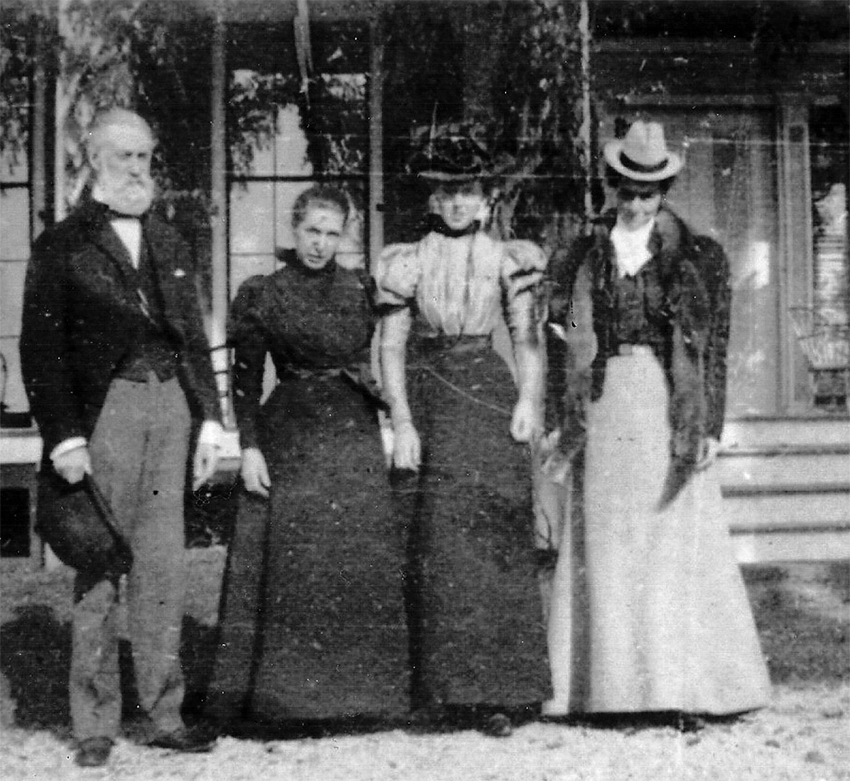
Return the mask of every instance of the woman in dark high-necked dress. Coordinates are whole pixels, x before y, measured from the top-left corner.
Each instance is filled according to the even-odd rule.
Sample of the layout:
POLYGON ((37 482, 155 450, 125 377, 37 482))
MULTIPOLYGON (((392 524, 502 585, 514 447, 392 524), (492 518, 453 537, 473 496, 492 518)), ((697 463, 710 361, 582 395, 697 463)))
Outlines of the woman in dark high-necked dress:
POLYGON ((292 216, 296 246, 276 273, 244 281, 232 306, 227 336, 236 353, 233 374, 234 402, 242 449, 241 477, 243 486, 224 581, 218 651, 206 714, 224 726, 242 720, 283 723, 346 718, 351 716, 400 717, 408 711, 408 645, 403 597, 404 536, 390 506, 385 459, 377 422, 379 403, 369 372, 369 347, 374 327, 366 273, 339 267, 334 258, 348 215, 348 197, 333 188, 318 185, 297 199, 292 216), (277 383, 268 400, 260 404, 266 354, 274 361, 277 383))

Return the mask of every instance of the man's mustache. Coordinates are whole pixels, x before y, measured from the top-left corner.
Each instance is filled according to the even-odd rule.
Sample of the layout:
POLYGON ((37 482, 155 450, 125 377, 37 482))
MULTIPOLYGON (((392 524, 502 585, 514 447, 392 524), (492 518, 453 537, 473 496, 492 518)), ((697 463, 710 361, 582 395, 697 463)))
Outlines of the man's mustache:
POLYGON ((126 188, 137 187, 146 189, 154 185, 154 181, 150 177, 145 179, 134 179, 128 180, 118 185, 126 188))

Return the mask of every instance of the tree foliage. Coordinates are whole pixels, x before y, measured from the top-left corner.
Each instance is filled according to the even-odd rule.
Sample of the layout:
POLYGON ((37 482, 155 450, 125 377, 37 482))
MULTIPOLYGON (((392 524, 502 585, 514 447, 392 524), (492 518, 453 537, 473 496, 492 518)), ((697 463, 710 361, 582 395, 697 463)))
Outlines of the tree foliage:
MULTIPOLYGON (((744 36, 764 67, 792 67, 795 56, 814 39, 829 32, 829 7, 844 7, 844 3, 825 1, 715 3, 645 0, 639 3, 605 0, 488 0, 476 3, 440 2, 412 3, 402 0, 375 5, 384 16, 385 74, 385 159, 388 185, 410 185, 401 181, 413 134, 432 121, 468 123, 504 161, 509 154, 514 166, 506 166, 498 217, 500 232, 544 239, 562 214, 582 215, 588 168, 588 133, 581 131, 587 109, 581 104, 582 6, 588 6, 594 18, 593 32, 602 36, 744 36), (470 74, 486 60, 489 77, 469 89, 470 74), (488 38, 482 48, 481 28, 488 38)), ((77 195, 86 169, 80 141, 93 111, 108 104, 135 107, 153 119, 161 139, 155 168, 166 200, 205 203, 209 170, 209 85, 211 24, 209 5, 196 0, 69 0, 50 0, 31 0, 3 13, 0 112, 0 149, 8 165, 27 142, 27 109, 33 61, 33 27, 38 24, 51 35, 62 34, 54 49, 66 88, 68 170, 71 198, 77 195)), ((338 25, 330 29, 314 13, 309 35, 320 39, 306 91, 299 70, 259 72, 252 85, 231 83, 227 116, 231 171, 249 173, 254 152, 273 138, 279 107, 297 103, 309 142, 308 153, 316 171, 343 173, 366 166, 364 88, 353 97, 333 60, 364 36, 363 25, 338 25)), ((391 195, 388 208, 401 214, 402 233, 408 207, 391 195)))
POLYGON ((23 163, 29 141, 30 127, 29 114, 35 65, 34 42, 40 34, 44 39, 44 47, 48 52, 56 48, 50 38, 54 14, 51 0, 33 0, 24 6, 2 7, 0 11, 0 157, 9 170, 23 163))
POLYGON ((95 111, 114 106, 135 109, 149 119, 159 139, 154 168, 160 189, 172 213, 176 203, 205 205, 209 164, 209 145, 202 128, 208 115, 209 23, 200 15, 189 23, 174 21, 162 0, 70 0, 58 21, 63 44, 60 53, 60 80, 64 97, 64 140, 66 147, 66 174, 70 183, 68 195, 72 203, 80 193, 87 174, 83 140, 95 111))
POLYGON ((583 208, 587 151, 580 128, 583 122, 581 57, 582 53, 581 0, 496 0, 477 4, 431 3, 397 3, 387 15, 385 46, 385 167, 387 175, 397 180, 398 192, 390 195, 388 227, 391 239, 411 238, 419 222, 412 216, 423 208, 423 192, 404 179, 404 160, 411 154, 413 141, 431 124, 464 126, 490 151, 496 162, 500 197, 495 206, 493 231, 502 236, 518 236, 552 244, 565 215, 581 215, 583 208))
POLYGON ((581 129, 586 119, 582 98, 583 91, 581 59, 584 45, 581 21, 582 3, 574 0, 530 0, 527 12, 515 23, 504 60, 503 90, 497 103, 503 124, 505 141, 515 144, 517 163, 513 176, 508 179, 502 212, 503 230, 528 234, 544 243, 552 243, 557 237, 561 217, 581 218, 584 207, 584 194, 589 152, 581 129))
POLYGON ((2 67, 2 80, 0 80, 0 156, 3 164, 11 170, 20 164, 22 155, 25 151, 29 135, 28 111, 31 70, 31 60, 26 32, 21 30, 19 26, 4 23, 0 29, 2 33, 2 48, 0 48, 0 67, 2 67))
MULTIPOLYGON (((464 122, 475 128, 504 165, 498 229, 503 233, 541 237, 553 213, 580 209, 583 156, 577 143, 580 112, 578 0, 496 0, 479 4, 399 2, 385 6, 385 153, 389 179, 404 175, 404 157, 409 154, 412 133, 431 121, 464 122), (485 25, 496 53, 489 53, 494 77, 470 110, 465 82, 479 55, 473 35, 485 25)), ((112 104, 137 109, 152 120, 160 137, 155 168, 161 191, 172 203, 189 200, 205 204, 209 163, 207 137, 210 21, 200 10, 190 24, 176 22, 166 0, 67 0, 59 17, 51 20, 62 36, 58 62, 65 96, 65 136, 69 201, 79 198, 87 173, 82 141, 94 111, 112 104)), ((231 171, 250 173, 254 151, 268 144, 274 136, 279 108, 295 103, 299 107, 315 171, 343 173, 365 170, 368 152, 365 83, 355 84, 339 77, 339 67, 327 67, 347 46, 331 45, 341 40, 342 29, 316 33, 320 25, 311 25, 311 35, 330 37, 328 46, 317 45, 316 63, 304 89, 299 71, 257 71, 252 79, 229 84, 228 133, 231 171)), ((29 66, 26 36, 4 36, 4 77, 29 66)), ((3 135, 4 149, 25 139, 25 131, 4 91, 4 126, 14 130, 3 135)), ((355 41, 363 36, 363 29, 348 32, 355 41)))
POLYGON ((252 174, 255 153, 271 146, 278 130, 278 119, 281 109, 297 106, 300 124, 307 140, 307 156, 315 172, 327 175, 345 175, 365 172, 367 166, 368 134, 366 79, 362 62, 352 62, 364 44, 357 39, 365 37, 362 29, 316 23, 311 26, 312 52, 309 67, 305 58, 291 56, 297 42, 291 25, 241 28, 229 45, 228 56, 232 70, 228 91, 227 132, 230 170, 238 177, 252 174))

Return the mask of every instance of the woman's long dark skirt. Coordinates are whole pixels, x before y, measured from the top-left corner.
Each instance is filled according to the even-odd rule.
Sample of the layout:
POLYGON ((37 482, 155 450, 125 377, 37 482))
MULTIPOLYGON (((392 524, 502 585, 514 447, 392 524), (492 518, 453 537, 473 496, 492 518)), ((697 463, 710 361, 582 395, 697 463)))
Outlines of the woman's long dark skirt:
POLYGON ((340 378, 288 380, 277 388, 262 409, 261 446, 269 465, 272 487, 270 501, 245 493, 241 497, 225 575, 218 651, 207 713, 221 723, 248 717, 263 722, 344 718, 364 714, 376 717, 399 717, 409 711, 409 660, 404 601, 405 539, 391 500, 374 407, 361 392, 340 378))
POLYGON ((410 552, 411 567, 410 620, 415 706, 425 708, 436 706, 473 706, 514 707, 536 703, 549 696, 545 632, 535 560, 529 452, 527 446, 517 444, 509 434, 511 414, 518 393, 506 363, 494 352, 486 338, 467 338, 453 344, 445 339, 413 341, 408 362, 408 388, 413 414, 423 445, 423 462, 419 474, 396 475, 396 496, 411 521, 410 552))

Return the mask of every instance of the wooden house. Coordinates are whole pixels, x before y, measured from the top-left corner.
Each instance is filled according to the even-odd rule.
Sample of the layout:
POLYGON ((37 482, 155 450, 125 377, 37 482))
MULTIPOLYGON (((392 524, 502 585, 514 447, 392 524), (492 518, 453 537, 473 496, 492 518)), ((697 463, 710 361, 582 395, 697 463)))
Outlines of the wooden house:
MULTIPOLYGON (((706 0, 577 0, 563 5, 585 27, 574 37, 578 50, 583 142, 592 161, 602 143, 639 117, 664 122, 669 142, 685 154, 687 163, 669 198, 682 217, 723 243, 732 262, 734 296, 726 429, 720 467, 739 561, 850 558, 850 418, 848 414, 850 281, 846 194, 850 183, 850 9, 842 0, 706 0)), ((194 235, 204 266, 211 338, 224 401, 227 394, 227 359, 222 329, 229 302, 246 276, 274 271, 279 249, 290 246, 289 209, 298 192, 316 179, 344 182, 360 208, 345 245, 345 262, 358 263, 410 231, 403 166, 411 124, 427 121, 438 105, 442 116, 460 121, 495 113, 504 97, 504 63, 515 57, 515 29, 534 19, 531 0, 188 0, 147 6, 147 13, 194 46, 181 84, 190 86, 169 138, 192 138, 195 184, 208 208, 194 235), (250 106, 277 99, 271 124, 250 106), (400 56, 415 43, 416 56, 400 56)), ((75 35, 62 20, 64 1, 46 18, 33 2, 4 3, 2 22, 15 28, 27 54, 22 89, 6 94, 26 128, 23 146, 4 148, 0 170, 0 346, 4 359, 4 403, 8 412, 26 411, 17 355, 21 290, 31 240, 51 221, 65 214, 69 192, 63 62, 49 56, 58 39, 75 35)), ((35 431, 2 428, 3 477, 37 462, 39 442, 35 431)), ((595 188, 588 196, 588 211, 602 207, 595 188)), ((557 11, 555 0, 539 0, 538 10, 557 11)), ((599 173, 591 163, 583 184, 599 173)))

